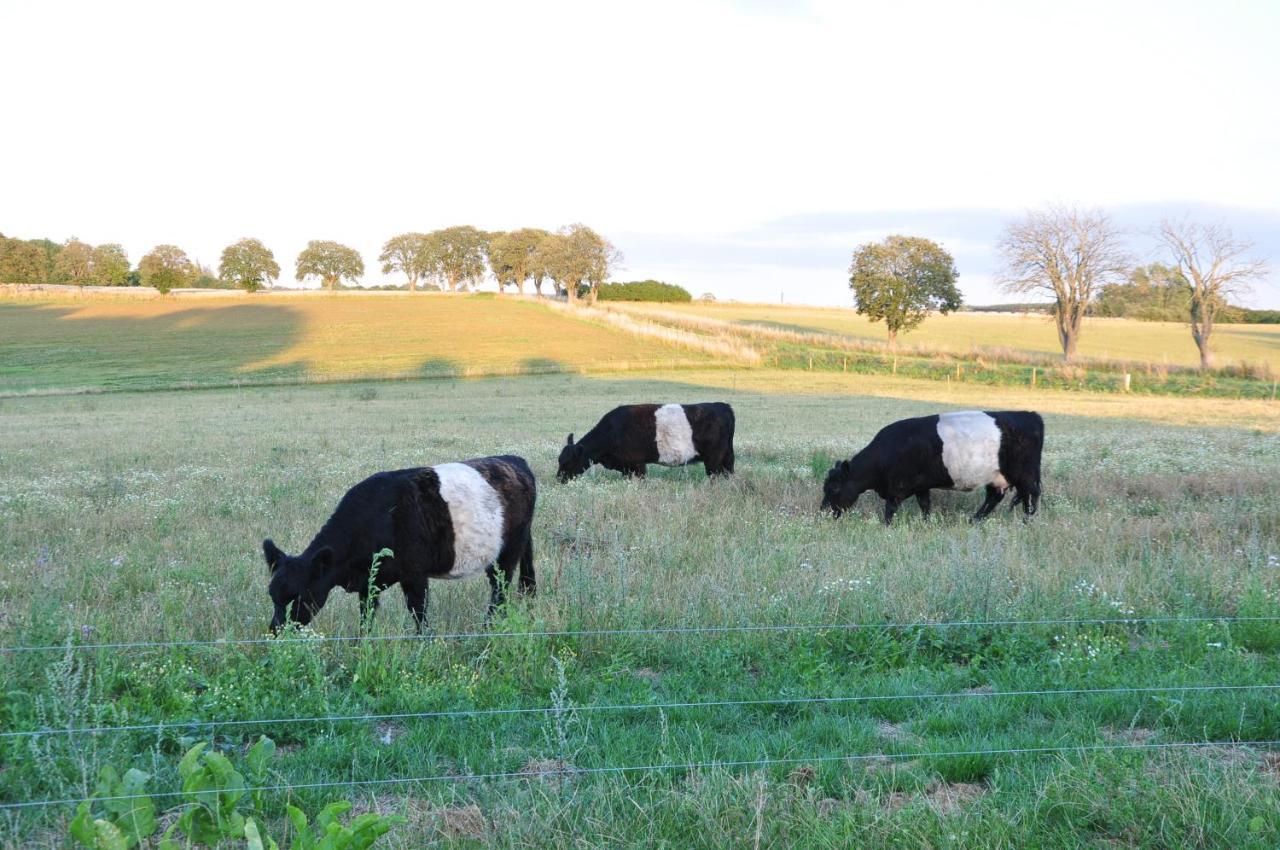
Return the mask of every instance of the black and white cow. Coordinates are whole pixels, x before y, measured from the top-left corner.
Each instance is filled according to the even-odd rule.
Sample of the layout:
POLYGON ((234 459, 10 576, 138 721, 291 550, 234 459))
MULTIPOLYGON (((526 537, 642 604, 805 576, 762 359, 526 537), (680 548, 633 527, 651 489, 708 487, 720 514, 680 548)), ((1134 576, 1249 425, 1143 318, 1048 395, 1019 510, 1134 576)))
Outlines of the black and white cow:
POLYGON ((929 515, 931 489, 971 490, 985 485, 987 497, 973 518, 979 521, 991 513, 1011 486, 1017 493, 1010 509, 1021 503, 1027 517, 1036 512, 1041 492, 1040 468, 1044 434, 1043 420, 1038 413, 1021 411, 995 412, 965 411, 900 420, 881 429, 867 446, 850 459, 836 464, 828 473, 823 489, 822 508, 832 510, 837 517, 852 506, 863 491, 874 490, 884 501, 884 521, 888 525, 902 502, 915 495, 923 514, 929 515))
POLYGON ((494 456, 432 466, 376 473, 355 485, 344 495, 331 517, 299 556, 287 556, 269 538, 261 544, 270 572, 269 591, 274 607, 271 629, 276 632, 289 618, 304 625, 310 622, 335 587, 360 594, 362 609, 370 611, 370 584, 377 592, 399 582, 419 632, 424 621, 429 579, 459 579, 485 572, 491 584, 490 615, 501 602, 518 563, 520 592, 532 593, 535 587, 531 526, 536 499, 536 480, 525 459, 515 456, 494 456), (371 583, 372 556, 386 547, 395 554, 382 560, 371 583), (504 573, 500 581, 495 565, 504 573))
POLYGON ((558 480, 565 482, 582 474, 594 463, 630 476, 644 477, 647 464, 658 463, 667 466, 681 466, 702 461, 707 475, 731 474, 734 470, 733 440, 735 425, 734 410, 725 402, 681 405, 673 404, 660 405, 648 404, 619 406, 605 415, 593 429, 576 442, 571 433, 559 456, 558 480))

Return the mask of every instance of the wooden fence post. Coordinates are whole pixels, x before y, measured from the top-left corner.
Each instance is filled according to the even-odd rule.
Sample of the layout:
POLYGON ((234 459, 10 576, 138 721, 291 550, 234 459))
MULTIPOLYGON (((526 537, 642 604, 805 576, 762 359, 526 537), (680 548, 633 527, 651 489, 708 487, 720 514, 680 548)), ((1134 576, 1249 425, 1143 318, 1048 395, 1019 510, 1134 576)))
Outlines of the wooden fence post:
POLYGON ((1130 392, 1131 384, 1131 373, 1125 372, 1123 379, 1123 391, 1126 393, 1130 392))
POLYGON ((1031 381, 1030 383, 1032 388, 1035 388, 1037 384, 1037 377, 1038 367, 1034 366, 1031 375, 1031 381))

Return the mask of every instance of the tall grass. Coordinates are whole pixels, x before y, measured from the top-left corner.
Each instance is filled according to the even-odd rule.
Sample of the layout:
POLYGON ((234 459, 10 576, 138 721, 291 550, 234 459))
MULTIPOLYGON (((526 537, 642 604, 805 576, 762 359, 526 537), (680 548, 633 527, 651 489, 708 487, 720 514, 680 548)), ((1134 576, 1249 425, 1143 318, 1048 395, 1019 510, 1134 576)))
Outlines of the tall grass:
MULTIPOLYGON (((528 457, 541 483, 535 534, 539 595, 512 603, 492 627, 503 632, 702 625, 1267 615, 1280 603, 1280 439, 1274 428, 1236 427, 1251 403, 1199 404, 1200 427, 1152 424, 1155 406, 1181 421, 1195 401, 1106 398, 1106 419, 1071 415, 1093 398, 1039 393, 1047 419, 1043 513, 1027 525, 1006 514, 972 527, 975 494, 939 494, 929 522, 909 508, 886 530, 869 495, 839 523, 816 513, 821 473, 893 419, 939 409, 934 384, 756 370, 610 379, 569 376, 8 399, 0 404, 0 645, 262 636, 269 614, 261 538, 300 550, 350 484, 373 471, 508 451, 528 457), (596 470, 567 486, 554 483, 555 456, 566 432, 579 432, 621 401, 727 399, 738 411, 738 475, 709 482, 699 469, 656 470, 643 482, 596 470)), ((192 725, 201 720, 533 706, 553 708, 547 715, 275 725, 282 782, 523 771, 525 779, 299 792, 307 806, 340 796, 410 817, 392 846, 648 846, 799 845, 1061 847, 1116 840, 1162 847, 1214 841, 1263 847, 1280 837, 1280 786, 1263 752, 1233 746, 1199 752, 909 757, 902 754, 1090 744, 1280 738, 1278 704, 1271 692, 901 700, 864 704, 589 712, 590 705, 829 696, 1280 681, 1280 630, 1272 623, 942 629, 893 627, 808 632, 319 644, 303 640, 264 646, 10 656, 0 666, 0 730, 167 721, 164 732, 0 741, 0 801, 85 793, 102 763, 148 769, 157 789, 173 785, 172 758, 193 735, 237 748, 263 729, 192 725), (575 768, 760 759, 801 758, 793 765, 612 775, 574 775, 575 768), (858 754, 857 762, 802 760, 858 754)), ((427 616, 437 634, 483 629, 485 586, 436 582, 427 616)), ((58 846, 65 811, 0 823, 0 836, 12 847, 58 846)), ((313 625, 322 634, 356 634, 359 614, 354 597, 338 592, 313 625)), ((404 635, 411 625, 393 589, 374 624, 374 635, 404 635)), ((1026 391, 970 387, 989 406, 1023 406, 1026 391)))

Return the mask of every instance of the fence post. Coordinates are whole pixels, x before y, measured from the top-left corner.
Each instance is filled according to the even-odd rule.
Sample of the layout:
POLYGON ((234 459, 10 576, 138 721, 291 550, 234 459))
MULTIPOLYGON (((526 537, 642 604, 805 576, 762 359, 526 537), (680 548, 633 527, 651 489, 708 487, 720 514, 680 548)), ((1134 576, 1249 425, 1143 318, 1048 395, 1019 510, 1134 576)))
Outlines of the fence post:
POLYGON ((1123 391, 1126 393, 1130 392, 1131 384, 1131 373, 1125 372, 1123 379, 1123 391))
POLYGON ((892 374, 896 375, 897 371, 898 363, 898 359, 896 353, 893 358, 892 367, 892 374))
POLYGON ((813 356, 810 352, 808 359, 808 368, 811 372, 813 368, 813 356))
POLYGON ((1035 388, 1037 384, 1037 377, 1038 367, 1034 366, 1031 375, 1031 381, 1030 383, 1032 388, 1035 388))
POLYGON ((842 358, 842 371, 847 372, 847 356, 842 358))

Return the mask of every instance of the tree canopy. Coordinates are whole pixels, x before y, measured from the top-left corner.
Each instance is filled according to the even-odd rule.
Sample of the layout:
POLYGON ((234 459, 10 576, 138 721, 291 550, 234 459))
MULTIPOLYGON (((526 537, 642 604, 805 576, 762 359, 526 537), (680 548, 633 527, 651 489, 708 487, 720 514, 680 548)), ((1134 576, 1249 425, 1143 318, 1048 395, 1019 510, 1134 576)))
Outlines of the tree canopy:
MULTIPOLYGON (((536 267, 535 256, 539 246, 549 234, 544 230, 533 228, 523 228, 518 230, 504 233, 491 234, 488 249, 489 262, 500 289, 507 284, 514 284, 522 295, 525 281, 535 276, 536 267)), ((541 276, 537 276, 538 290, 540 294, 541 276)))
POLYGON ((302 281, 309 277, 317 277, 326 289, 334 290, 344 279, 355 283, 364 273, 363 260, 358 252, 349 247, 333 241, 311 240, 299 255, 296 262, 296 280, 302 281))
POLYGON ((439 275, 450 291, 456 291, 465 286, 475 287, 485 276, 488 234, 470 225, 445 228, 428 234, 432 271, 439 275))
POLYGON ((956 285, 958 275, 952 257, 940 246, 925 238, 893 235, 878 243, 865 243, 854 252, 850 270, 850 287, 853 291, 857 312, 866 316, 872 321, 885 321, 890 343, 894 342, 899 332, 914 329, 934 310, 945 314, 959 308, 962 297, 956 285))
POLYGON ((91 262, 92 268, 92 277, 95 284, 107 286, 123 286, 129 284, 130 264, 127 253, 121 245, 114 243, 105 243, 97 246, 93 249, 91 262))
POLYGON ((598 289, 621 259, 621 255, 613 245, 590 228, 582 224, 574 224, 565 227, 543 240, 537 249, 535 263, 546 270, 547 274, 558 282, 572 302, 578 298, 580 289, 585 288, 589 303, 594 303, 598 294, 598 289))
POLYGON ((274 257, 273 252, 260 241, 253 238, 244 238, 223 249, 219 269, 219 277, 223 280, 247 291, 253 292, 264 286, 269 286, 280 276, 280 268, 274 257))
POLYGON ((54 279, 61 282, 79 285, 93 283, 92 265, 93 247, 88 244, 73 237, 64 244, 54 259, 54 279))
POLYGON ((386 242, 378 259, 382 266, 383 275, 398 272, 406 275, 409 291, 415 291, 420 280, 435 276, 436 272, 434 266, 436 256, 431 243, 431 237, 424 233, 408 232, 393 237, 386 242))
POLYGON ((141 285, 154 287, 163 294, 175 288, 188 287, 199 271, 183 250, 173 245, 163 244, 157 246, 140 260, 138 268, 141 285))
POLYGON ((47 256, 45 249, 34 241, 12 238, 0 237, 0 283, 34 284, 48 282, 47 256))

